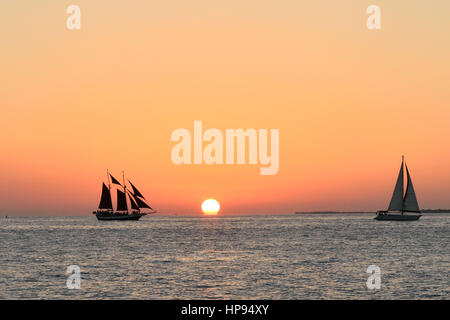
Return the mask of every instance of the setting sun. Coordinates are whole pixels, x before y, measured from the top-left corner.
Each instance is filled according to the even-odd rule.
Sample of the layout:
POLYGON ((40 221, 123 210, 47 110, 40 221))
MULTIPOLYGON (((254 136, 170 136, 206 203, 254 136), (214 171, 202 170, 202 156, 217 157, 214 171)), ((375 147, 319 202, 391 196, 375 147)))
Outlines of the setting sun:
POLYGON ((220 208, 220 206, 219 202, 214 199, 206 199, 202 204, 201 208, 204 214, 207 215, 215 215, 219 212, 220 208))

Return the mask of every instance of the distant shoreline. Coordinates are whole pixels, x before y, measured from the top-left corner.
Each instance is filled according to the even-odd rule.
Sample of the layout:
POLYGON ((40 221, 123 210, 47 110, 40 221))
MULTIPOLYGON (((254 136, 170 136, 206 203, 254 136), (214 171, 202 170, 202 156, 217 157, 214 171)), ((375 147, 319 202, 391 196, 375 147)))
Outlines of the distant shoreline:
MULTIPOLYGON (((324 215, 331 214, 329 215, 336 214, 374 214, 377 212, 373 211, 307 211, 303 212, 295 212, 295 214, 309 214, 316 215, 314 214, 320 215, 324 215)), ((421 210, 421 213, 450 213, 450 209, 423 209, 425 210, 421 210)))
POLYGON ((322 215, 331 214, 375 214, 375 212, 363 211, 311 211, 309 212, 295 212, 295 214, 318 214, 322 215))

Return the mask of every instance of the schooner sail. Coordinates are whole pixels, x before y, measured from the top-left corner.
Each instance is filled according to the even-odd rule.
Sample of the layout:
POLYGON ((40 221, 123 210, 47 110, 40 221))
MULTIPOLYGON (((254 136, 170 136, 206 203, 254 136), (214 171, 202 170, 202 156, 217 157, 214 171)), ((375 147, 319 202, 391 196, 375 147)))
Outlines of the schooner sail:
POLYGON ((111 197, 110 189, 103 183, 102 193, 100 202, 99 207, 100 210, 113 210, 112 202, 111 197))
POLYGON ((133 184, 129 181, 134 193, 128 190, 125 182, 125 178, 123 174, 123 185, 108 172, 107 173, 108 181, 110 181, 114 184, 121 186, 124 190, 117 189, 117 206, 115 212, 113 208, 111 196, 111 185, 105 186, 107 185, 103 183, 100 203, 97 211, 93 212, 99 220, 137 220, 145 215, 155 213, 155 211, 144 201, 144 197, 133 184), (127 196, 131 207, 131 213, 128 206, 127 196), (152 211, 140 211, 145 209, 149 209, 152 211))
POLYGON ((402 157, 402 163, 392 197, 387 211, 378 211, 375 220, 392 220, 405 221, 418 220, 421 216, 419 207, 412 182, 412 180, 407 166, 404 161, 404 157, 402 157), (406 168, 407 176, 407 185, 405 195, 403 195, 404 187, 404 167, 406 168), (420 213, 418 214, 404 214, 406 213, 420 213), (396 212, 398 213, 391 213, 396 212))
POLYGON ((128 213, 128 208, 127 204, 126 195, 125 193, 119 190, 117 190, 117 211, 127 211, 128 213))

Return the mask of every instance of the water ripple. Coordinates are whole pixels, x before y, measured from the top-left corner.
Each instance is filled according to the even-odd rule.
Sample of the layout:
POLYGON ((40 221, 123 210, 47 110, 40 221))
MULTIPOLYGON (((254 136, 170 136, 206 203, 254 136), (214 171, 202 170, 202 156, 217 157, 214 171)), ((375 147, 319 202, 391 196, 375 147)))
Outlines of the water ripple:
POLYGON ((450 299, 450 289, 448 274, 450 263, 450 215, 428 215, 412 223, 378 222, 366 215, 290 216, 229 217, 209 218, 148 216, 138 222, 99 222, 93 217, 9 218, 0 220, 0 240, 3 248, 0 253, 0 299, 450 299), (373 263, 381 268, 382 286, 380 290, 373 291, 366 289, 367 267, 373 263), (81 290, 69 290, 66 286, 68 265, 78 265, 81 269, 81 290))

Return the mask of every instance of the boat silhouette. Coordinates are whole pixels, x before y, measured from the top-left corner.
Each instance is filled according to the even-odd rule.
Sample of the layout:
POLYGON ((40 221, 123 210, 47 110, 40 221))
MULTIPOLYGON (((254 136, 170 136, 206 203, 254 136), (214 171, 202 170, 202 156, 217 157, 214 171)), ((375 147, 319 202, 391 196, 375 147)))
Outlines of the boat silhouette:
POLYGON ((123 185, 107 171, 108 185, 107 187, 103 182, 101 198, 98 209, 92 213, 96 215, 98 220, 139 220, 142 216, 154 213, 157 212, 144 201, 145 199, 141 192, 128 180, 133 192, 128 189, 125 181, 125 177, 123 172, 123 185), (117 188, 117 206, 114 212, 111 195, 111 182, 123 188, 123 191, 117 188), (129 209, 127 199, 127 195, 130 203, 131 211, 129 209))
POLYGON ((404 160, 404 156, 402 156, 402 163, 392 197, 387 211, 377 211, 375 219, 381 221, 391 220, 392 221, 412 221, 417 220, 421 217, 421 213, 416 196, 408 168, 404 160), (407 185, 405 194, 403 196, 404 172, 404 167, 406 168, 407 178, 407 185))

